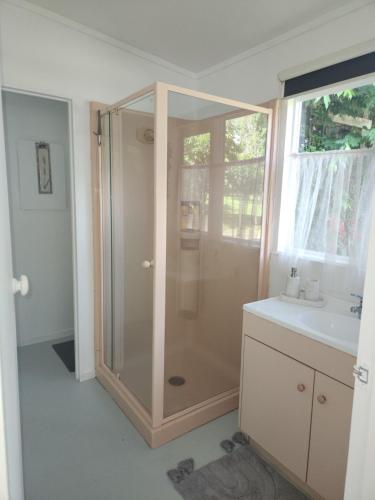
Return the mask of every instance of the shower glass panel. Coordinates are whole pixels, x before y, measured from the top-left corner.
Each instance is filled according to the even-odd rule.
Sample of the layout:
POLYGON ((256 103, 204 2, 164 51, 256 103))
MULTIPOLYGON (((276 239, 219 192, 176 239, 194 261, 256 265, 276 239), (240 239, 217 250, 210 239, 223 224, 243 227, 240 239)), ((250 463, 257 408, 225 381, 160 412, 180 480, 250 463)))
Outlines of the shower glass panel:
POLYGON ((168 151, 166 289, 164 393, 164 418, 220 395, 238 389, 240 372, 241 332, 242 304, 257 300, 261 241, 266 149, 269 114, 241 109, 204 99, 168 91, 168 151))
MULTIPOLYGON (((153 283, 154 225, 154 94, 152 93, 115 110, 110 113, 110 127, 111 149, 108 173, 104 178, 103 192, 107 192, 103 199, 107 204, 109 224, 104 224, 107 234, 103 235, 107 245, 103 252, 105 271, 110 272, 109 285, 104 278, 103 296, 106 307, 110 304, 110 316, 104 314, 104 361, 149 413, 151 412, 153 309, 153 283)), ((103 139, 105 142, 107 130, 106 119, 108 115, 104 115, 103 139)), ((102 147, 102 161, 106 149, 102 147)))

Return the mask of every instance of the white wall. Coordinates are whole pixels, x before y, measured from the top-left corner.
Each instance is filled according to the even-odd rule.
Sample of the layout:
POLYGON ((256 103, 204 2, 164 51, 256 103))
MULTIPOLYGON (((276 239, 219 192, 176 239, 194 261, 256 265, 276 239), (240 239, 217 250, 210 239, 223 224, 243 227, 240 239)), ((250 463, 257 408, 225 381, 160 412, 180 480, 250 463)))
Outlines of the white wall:
POLYGON ((71 23, 55 16, 47 17, 22 6, 2 2, 1 7, 1 29, 3 86, 16 86, 22 89, 81 100, 88 106, 88 101, 95 100, 110 103, 114 102, 158 80, 179 84, 194 85, 194 80, 179 72, 154 62, 151 55, 148 60, 126 51, 119 46, 104 41, 100 38, 81 31, 71 23))
POLYGON ((91 100, 112 103, 153 82, 159 80, 193 88, 197 81, 169 65, 161 65, 150 57, 143 57, 127 51, 122 48, 62 22, 54 16, 44 16, 26 8, 8 3, 1 3, 0 29, 1 43, 1 68, 4 86, 67 98, 72 104, 74 175, 75 192, 71 194, 75 200, 76 226, 73 230, 76 241, 76 254, 74 258, 76 262, 78 279, 78 288, 77 293, 79 342, 80 364, 77 368, 81 379, 89 378, 94 375, 93 297, 92 262, 91 191, 90 160, 89 106, 91 100))
POLYGON ((280 71, 320 58, 373 39, 375 48, 374 26, 375 12, 375 4, 371 3, 365 7, 297 35, 284 36, 278 44, 269 43, 250 51, 248 56, 239 61, 229 65, 224 64, 222 68, 200 78, 200 88, 205 91, 254 103, 261 103, 277 97, 281 97, 282 88, 277 76, 280 71))
POLYGON ((69 127, 68 104, 64 102, 10 92, 3 92, 3 110, 4 116, 11 217, 14 266, 15 275, 27 274, 30 281, 30 291, 27 297, 16 296, 17 337, 19 346, 73 335, 74 331, 72 248, 71 219, 69 183, 69 127), (37 190, 37 178, 35 142, 45 141, 50 144, 53 194, 49 195, 34 194, 37 190), (22 158, 21 153, 26 141, 30 141, 31 157, 22 158), (33 174, 31 181, 26 184, 29 168, 33 174), (57 148, 64 156, 60 159, 54 153, 57 148), (21 182, 25 182, 21 193, 21 182), (47 202, 50 207, 43 206, 47 202), (57 198, 61 192, 61 199, 57 198))

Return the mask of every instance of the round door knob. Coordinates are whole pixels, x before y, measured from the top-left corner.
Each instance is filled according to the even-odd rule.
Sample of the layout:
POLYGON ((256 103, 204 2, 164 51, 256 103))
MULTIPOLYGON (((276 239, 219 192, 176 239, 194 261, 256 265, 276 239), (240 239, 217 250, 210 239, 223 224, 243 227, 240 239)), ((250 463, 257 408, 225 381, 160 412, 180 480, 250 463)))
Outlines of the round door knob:
POLYGON ((15 278, 13 278, 12 283, 12 288, 13 294, 15 294, 19 292, 21 296, 24 296, 28 294, 29 290, 29 281, 27 276, 25 275, 21 275, 19 281, 15 278))
POLYGON ((143 268, 148 269, 154 267, 154 261, 152 260, 150 261, 146 260, 142 262, 142 266, 143 268))
POLYGON ((297 390, 300 392, 304 392, 306 388, 304 384, 303 383, 299 383, 297 386, 297 390))
POLYGON ((321 404, 325 404, 327 400, 326 396, 322 394, 321 394, 317 396, 317 401, 321 404))

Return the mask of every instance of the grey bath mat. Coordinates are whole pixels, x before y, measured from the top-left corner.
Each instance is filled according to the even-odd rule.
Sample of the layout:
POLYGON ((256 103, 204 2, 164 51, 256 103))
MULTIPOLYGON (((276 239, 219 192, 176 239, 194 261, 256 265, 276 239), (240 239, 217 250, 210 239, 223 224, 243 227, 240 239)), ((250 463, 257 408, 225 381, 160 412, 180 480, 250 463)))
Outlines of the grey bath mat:
POLYGON ((249 445, 244 444, 225 456, 195 471, 186 472, 182 465, 189 461, 181 462, 175 470, 169 471, 168 475, 172 481, 175 488, 184 500, 307 500, 307 497, 298 490, 269 465, 260 458, 249 445))

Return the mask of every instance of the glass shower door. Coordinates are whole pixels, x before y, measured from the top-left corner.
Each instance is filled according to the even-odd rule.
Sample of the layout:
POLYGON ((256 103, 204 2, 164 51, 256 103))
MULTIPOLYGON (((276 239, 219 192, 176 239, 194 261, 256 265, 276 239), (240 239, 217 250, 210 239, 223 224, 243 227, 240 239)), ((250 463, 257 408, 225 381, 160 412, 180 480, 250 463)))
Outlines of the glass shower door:
POLYGON ((263 207, 269 114, 250 106, 242 108, 170 91, 168 97, 168 167, 165 340, 164 417, 168 418, 227 393, 237 391, 240 381, 242 314, 242 304, 257 300, 263 218, 263 207))
POLYGON ((151 410, 152 368, 153 300, 154 210, 154 94, 149 94, 102 117, 102 137, 103 220, 104 240, 103 257, 103 288, 104 310, 103 325, 104 335, 103 344, 104 362, 150 414, 151 410))

